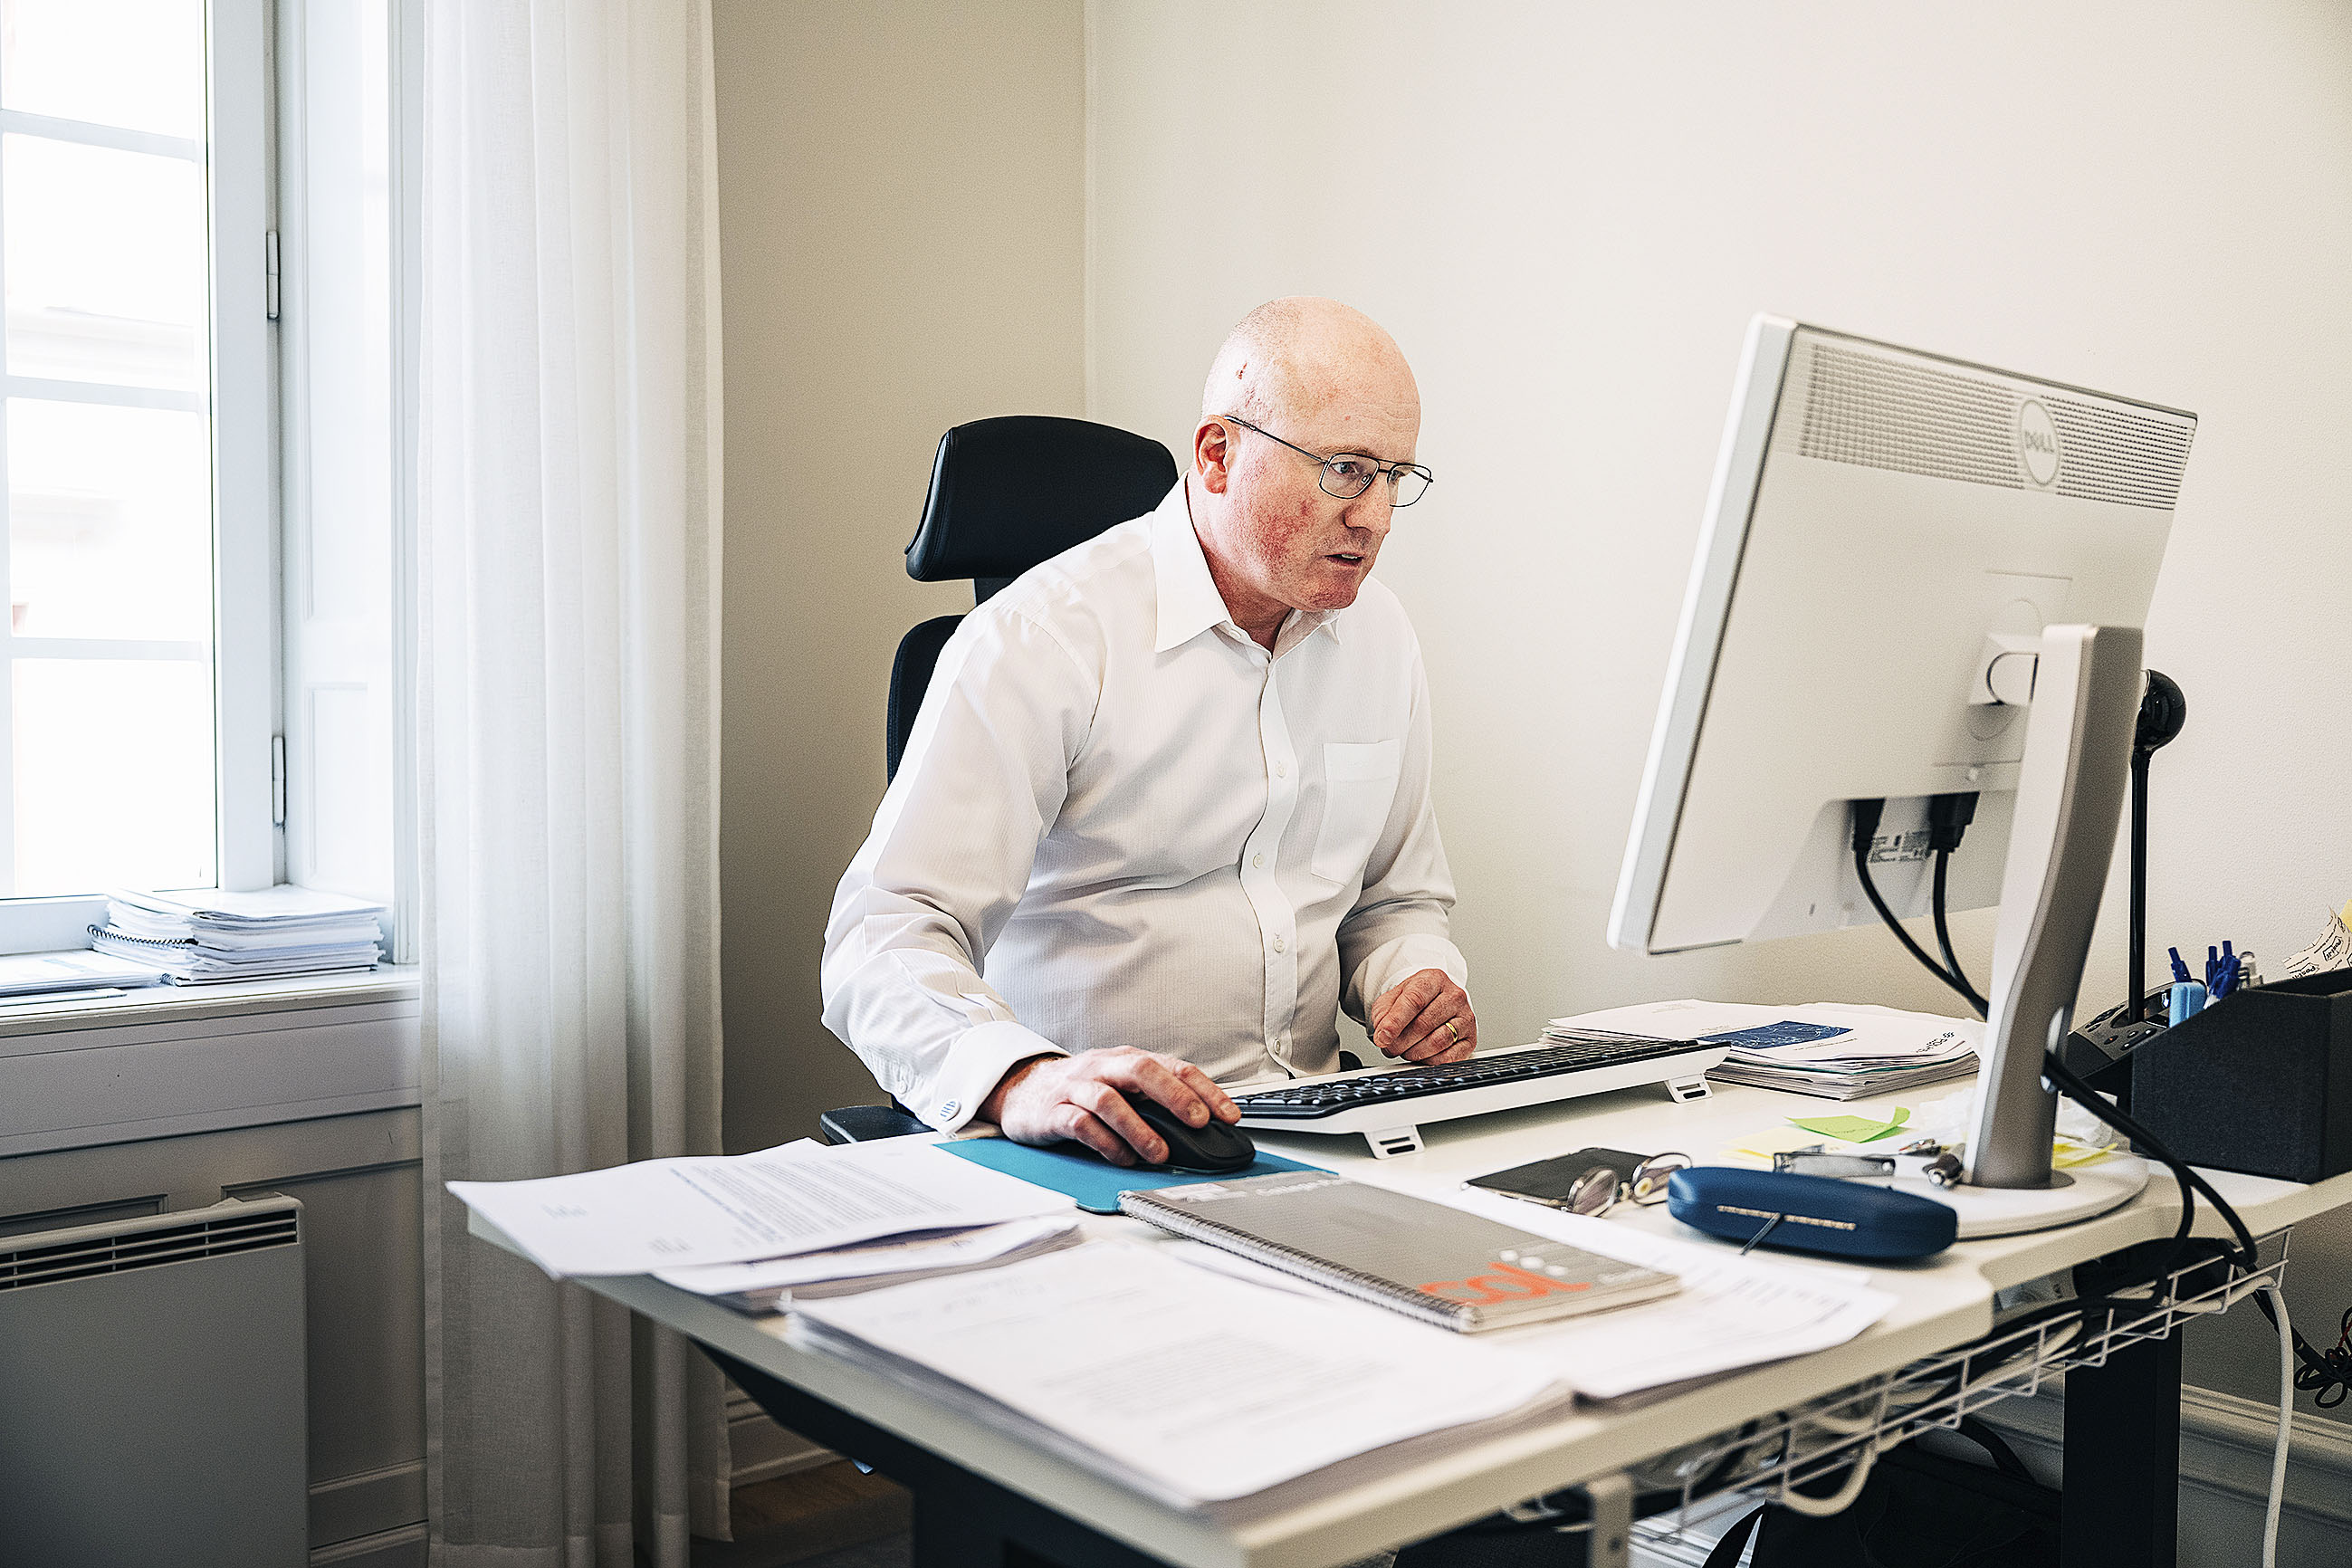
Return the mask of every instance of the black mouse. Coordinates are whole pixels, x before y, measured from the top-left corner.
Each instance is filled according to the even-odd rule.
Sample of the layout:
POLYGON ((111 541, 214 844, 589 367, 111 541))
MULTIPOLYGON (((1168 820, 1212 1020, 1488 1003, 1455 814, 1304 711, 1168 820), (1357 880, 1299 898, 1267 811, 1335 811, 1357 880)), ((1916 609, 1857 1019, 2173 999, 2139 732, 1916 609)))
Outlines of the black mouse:
POLYGON ((1204 1127, 1197 1129, 1188 1126, 1177 1113, 1145 1095, 1127 1091, 1124 1097, 1141 1120, 1165 1142, 1170 1153, 1165 1161, 1141 1168, 1223 1174, 1244 1170, 1256 1160, 1253 1141, 1239 1127, 1213 1118, 1204 1127))

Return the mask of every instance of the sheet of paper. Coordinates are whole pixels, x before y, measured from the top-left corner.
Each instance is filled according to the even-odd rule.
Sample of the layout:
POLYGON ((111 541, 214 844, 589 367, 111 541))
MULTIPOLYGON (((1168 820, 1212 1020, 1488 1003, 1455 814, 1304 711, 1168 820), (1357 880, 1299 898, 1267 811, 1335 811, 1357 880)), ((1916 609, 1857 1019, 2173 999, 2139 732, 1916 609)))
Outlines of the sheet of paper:
MULTIPOLYGON (((2276 973, 2264 975, 2268 981, 2291 979, 2352 967, 2352 926, 2347 926, 2347 913, 2330 913, 2326 926, 2311 943, 2284 961, 2276 973)), ((2347 911, 2352 911, 2352 904, 2347 904, 2347 911)))
POLYGON ((831 1147, 791 1145, 744 1156, 655 1160, 565 1176, 507 1183, 451 1182, 447 1187, 552 1276, 638 1275, 663 1268, 776 1258, 911 1232, 986 1225, 1071 1212, 1070 1199, 945 1154, 930 1140, 892 1139, 831 1147))
POLYGON ((147 986, 160 982, 163 976, 156 967, 84 950, 18 953, 0 958, 0 994, 38 995, 66 991, 147 986))
POLYGON ((1507 1331, 1489 1337, 1497 1348, 1529 1356, 1591 1398, 1610 1398, 1844 1343, 1880 1320, 1896 1304, 1894 1295, 1870 1288, 1867 1272, 1838 1265, 1801 1265, 1739 1257, 1730 1249, 1657 1236, 1637 1228, 1465 1188, 1444 1194, 1443 1201, 1548 1237, 1678 1275, 1683 1288, 1674 1296, 1618 1310, 1507 1331))
POLYGON ((878 1278, 902 1273, 962 1268, 1000 1258, 1076 1228, 1074 1216, 1009 1222, 937 1236, 929 1235, 829 1249, 775 1259, 655 1270, 657 1279, 699 1294, 720 1295, 806 1286, 834 1280, 878 1278))
POLYGON ((1007 1267, 798 1307, 793 1331, 806 1342, 870 1363, 895 1363, 982 1397, 966 1408, 1011 1411, 1056 1436, 1070 1455, 1141 1479, 1161 1495, 1191 1504, 1242 1498, 1330 1464, 1418 1436, 1533 1408, 1563 1394, 1541 1363, 1359 1301, 1270 1290, 1186 1265, 1147 1245, 1101 1241, 1007 1267))
POLYGON ((1714 1003, 1687 999, 1622 1006, 1552 1021, 1559 1026, 1668 1037, 1720 1041, 1734 1036, 1734 1058, 1783 1067, 1845 1070, 1856 1066, 1913 1067, 1965 1055, 1980 1042, 1982 1026, 1974 1021, 1864 1005, 1824 1003, 1778 1005, 1714 1003))

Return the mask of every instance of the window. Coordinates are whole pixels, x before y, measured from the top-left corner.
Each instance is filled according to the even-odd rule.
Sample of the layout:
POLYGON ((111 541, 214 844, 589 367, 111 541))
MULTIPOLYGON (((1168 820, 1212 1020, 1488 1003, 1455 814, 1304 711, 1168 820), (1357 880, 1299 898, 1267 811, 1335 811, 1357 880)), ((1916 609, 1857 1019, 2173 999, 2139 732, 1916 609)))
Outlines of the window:
POLYGON ((237 249, 259 255, 266 241, 258 0, 210 39, 203 0, 0 0, 0 395, 7 525, 0 548, 9 595, 0 775, 0 897, 87 894, 116 882, 199 888, 268 862, 267 801, 238 801, 236 772, 221 766, 230 745, 257 749, 266 770, 269 627, 223 624, 253 598, 223 580, 229 565, 268 558, 266 279, 257 268, 243 290, 220 286, 237 249), (242 112, 217 111, 213 46, 243 41, 255 51, 244 74, 257 101, 242 112), (215 244, 224 218, 251 224, 241 247, 215 244), (224 685, 263 688, 265 705, 225 700, 224 685))
POLYGON ((402 266, 394 246, 392 31, 388 0, 272 7, 269 0, 0 0, 0 489, 7 509, 0 566, 11 597, 0 690, 0 952, 78 946, 107 886, 251 888, 286 879, 380 898, 393 894, 395 475, 394 323, 402 266))

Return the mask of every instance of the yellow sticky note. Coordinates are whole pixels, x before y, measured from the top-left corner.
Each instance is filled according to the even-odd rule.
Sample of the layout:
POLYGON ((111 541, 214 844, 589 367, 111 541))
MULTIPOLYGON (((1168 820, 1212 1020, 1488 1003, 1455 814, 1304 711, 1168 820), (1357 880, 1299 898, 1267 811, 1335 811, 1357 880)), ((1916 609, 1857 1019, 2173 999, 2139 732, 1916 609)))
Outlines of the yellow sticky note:
POLYGON ((1726 1153, 1738 1158, 1738 1163, 1755 1163, 1769 1169, 1773 1154, 1812 1147, 1822 1142, 1821 1137, 1788 1125, 1763 1129, 1725 1150, 1726 1153))

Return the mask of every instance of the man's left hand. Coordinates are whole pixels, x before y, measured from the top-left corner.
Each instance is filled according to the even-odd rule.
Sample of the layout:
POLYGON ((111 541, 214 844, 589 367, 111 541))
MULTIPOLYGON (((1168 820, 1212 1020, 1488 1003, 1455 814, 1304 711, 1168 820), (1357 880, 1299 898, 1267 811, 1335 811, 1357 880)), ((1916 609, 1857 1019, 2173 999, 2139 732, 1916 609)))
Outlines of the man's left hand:
POLYGON ((1476 1043, 1476 1024, 1467 994, 1440 969, 1423 969, 1388 990, 1371 1006, 1368 1021, 1372 1043, 1387 1056, 1416 1063, 1453 1062, 1471 1057, 1476 1043))

